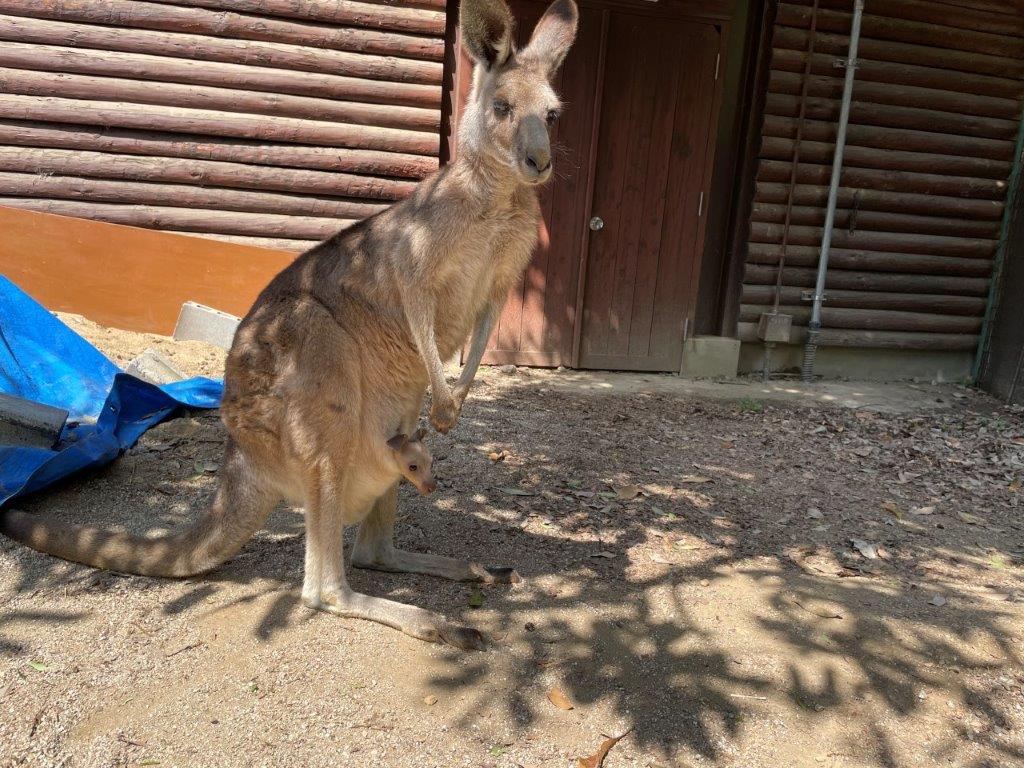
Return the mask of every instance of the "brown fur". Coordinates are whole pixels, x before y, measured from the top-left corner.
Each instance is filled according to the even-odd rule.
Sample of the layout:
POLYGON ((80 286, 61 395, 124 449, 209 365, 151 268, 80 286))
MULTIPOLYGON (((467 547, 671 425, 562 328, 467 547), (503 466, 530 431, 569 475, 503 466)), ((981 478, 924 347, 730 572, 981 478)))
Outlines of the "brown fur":
POLYGON ((2 532, 41 551, 98 567, 156 576, 187 576, 214 568, 238 552, 281 498, 305 507, 307 519, 306 565, 302 599, 310 606, 344 615, 379 621, 426 640, 444 640, 461 647, 479 647, 480 635, 421 609, 353 592, 345 582, 342 552, 343 525, 361 524, 352 561, 365 567, 432 574, 457 579, 511 582, 517 576, 509 569, 490 569, 465 561, 397 550, 392 543, 396 484, 400 472, 389 437, 413 431, 428 383, 432 394, 431 422, 442 432, 453 428, 503 299, 527 266, 541 221, 535 186, 551 176, 547 125, 559 106, 548 81, 570 46, 577 26, 573 0, 557 0, 538 24, 534 40, 519 54, 511 49, 511 17, 503 0, 465 0, 462 5, 463 40, 477 60, 473 88, 461 127, 459 159, 420 184, 409 198, 304 253, 268 285, 240 326, 227 360, 222 415, 230 436, 220 487, 210 509, 187 532, 150 539, 89 528, 67 527, 12 511, 0 518, 2 532), (470 353, 454 391, 445 380, 442 365, 474 330, 470 353))

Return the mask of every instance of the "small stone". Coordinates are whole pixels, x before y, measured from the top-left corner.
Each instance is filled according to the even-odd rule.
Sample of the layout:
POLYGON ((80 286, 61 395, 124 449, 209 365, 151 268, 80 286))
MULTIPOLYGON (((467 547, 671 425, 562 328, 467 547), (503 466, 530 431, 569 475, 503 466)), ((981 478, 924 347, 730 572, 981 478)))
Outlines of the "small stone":
POLYGON ((438 697, 435 695, 428 695, 423 700, 426 705, 432 706, 438 702, 438 697))
POLYGON ((710 583, 708 579, 702 579, 700 582, 701 586, 702 586, 706 587, 710 585, 710 583))
POLYGON ((527 631, 532 632, 536 630, 536 625, 532 622, 526 622, 524 626, 524 627, 527 631))
POLYGON ((500 367, 500 372, 507 375, 511 375, 516 373, 517 369, 515 365, 508 364, 500 367))

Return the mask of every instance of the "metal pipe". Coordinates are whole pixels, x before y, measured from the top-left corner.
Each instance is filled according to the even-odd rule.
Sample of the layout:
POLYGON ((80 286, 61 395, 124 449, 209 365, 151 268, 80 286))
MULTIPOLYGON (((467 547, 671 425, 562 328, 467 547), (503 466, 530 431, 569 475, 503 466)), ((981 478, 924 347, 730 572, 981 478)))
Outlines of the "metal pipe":
POLYGON ((814 366, 821 326, 821 315, 832 235, 834 225, 852 98, 853 87, 856 73, 858 50, 865 0, 855 0, 841 109, 839 119, 826 216, 824 227, 811 315, 804 352, 802 371, 802 380, 809 383, 813 378, 814 366))

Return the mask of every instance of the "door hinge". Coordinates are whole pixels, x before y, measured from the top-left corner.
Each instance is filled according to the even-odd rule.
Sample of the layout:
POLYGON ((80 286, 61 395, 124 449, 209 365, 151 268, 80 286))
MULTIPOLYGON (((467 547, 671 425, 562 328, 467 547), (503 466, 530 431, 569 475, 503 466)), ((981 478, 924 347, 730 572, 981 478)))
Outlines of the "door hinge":
POLYGON ((704 203, 704 199, 705 195, 704 191, 701 191, 699 201, 698 218, 702 217, 703 213, 704 203))
POLYGON ((716 82, 719 78, 720 71, 721 53, 719 52, 716 57, 715 72, 714 78, 716 82))

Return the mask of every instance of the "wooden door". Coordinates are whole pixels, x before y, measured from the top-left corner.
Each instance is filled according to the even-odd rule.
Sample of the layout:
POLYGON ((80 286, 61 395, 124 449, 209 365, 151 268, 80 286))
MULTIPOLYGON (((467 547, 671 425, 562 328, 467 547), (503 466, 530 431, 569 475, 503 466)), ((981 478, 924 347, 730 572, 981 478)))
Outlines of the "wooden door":
MULTIPOLYGON (((594 65, 599 57, 602 40, 602 12, 591 7, 581 6, 578 36, 570 55, 560 70, 553 85, 566 107, 551 135, 556 179, 542 190, 541 201, 544 222, 535 254, 520 283, 511 291, 484 358, 484 363, 499 364, 510 363, 541 366, 573 365, 579 262, 589 207, 588 190, 589 163, 597 81, 594 65)), ((510 6, 517 21, 518 45, 525 45, 536 22, 548 6, 549 0, 512 0, 510 6)), ((470 72, 468 62, 463 71, 470 72)))
MULTIPOLYGON (((639 370, 678 371, 687 318, 692 318, 703 233, 701 193, 709 184, 711 140, 717 90, 716 73, 721 27, 680 17, 680 5, 624 4, 582 0, 578 37, 554 84, 567 108, 552 134, 556 178, 542 193, 543 224, 537 251, 520 284, 512 290, 484 357, 485 363, 639 370), (604 228, 593 233, 587 225, 594 214, 604 219, 604 228)), ((512 0, 520 44, 524 44, 549 0, 512 0)), ((471 65, 464 55, 459 65, 458 97, 465 99, 471 65)))
POLYGON ((680 368, 683 341, 696 299, 696 276, 703 243, 704 199, 720 33, 714 25, 614 12, 610 19, 591 217, 598 217, 604 225, 590 233, 586 261, 578 365, 584 368, 662 371, 676 371, 680 368))

